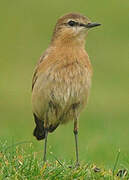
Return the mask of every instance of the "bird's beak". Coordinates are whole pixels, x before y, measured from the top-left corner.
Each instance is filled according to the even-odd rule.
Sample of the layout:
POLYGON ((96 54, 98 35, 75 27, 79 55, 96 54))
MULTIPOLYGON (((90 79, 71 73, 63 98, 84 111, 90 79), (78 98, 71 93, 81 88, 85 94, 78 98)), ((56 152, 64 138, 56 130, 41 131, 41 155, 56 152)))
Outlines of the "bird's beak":
POLYGON ((91 28, 102 25, 99 23, 89 23, 84 26, 87 28, 91 28))

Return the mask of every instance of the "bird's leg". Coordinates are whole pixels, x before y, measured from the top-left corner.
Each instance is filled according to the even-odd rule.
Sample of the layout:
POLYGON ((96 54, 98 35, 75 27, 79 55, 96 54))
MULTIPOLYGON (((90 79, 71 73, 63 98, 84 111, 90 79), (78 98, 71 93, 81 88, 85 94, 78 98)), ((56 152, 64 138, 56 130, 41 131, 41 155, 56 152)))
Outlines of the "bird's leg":
POLYGON ((45 119, 44 123, 45 137, 44 148, 43 161, 46 162, 46 157, 47 147, 47 143, 48 129, 48 111, 46 114, 46 121, 45 119))
POLYGON ((75 117, 74 120, 74 129, 73 133, 74 131, 75 141, 76 155, 76 167, 80 166, 79 165, 79 161, 78 152, 78 130, 77 121, 77 117, 75 117))
POLYGON ((47 141, 48 131, 49 130, 45 129, 45 138, 44 151, 43 160, 45 163, 46 159, 46 155, 47 147, 47 141))

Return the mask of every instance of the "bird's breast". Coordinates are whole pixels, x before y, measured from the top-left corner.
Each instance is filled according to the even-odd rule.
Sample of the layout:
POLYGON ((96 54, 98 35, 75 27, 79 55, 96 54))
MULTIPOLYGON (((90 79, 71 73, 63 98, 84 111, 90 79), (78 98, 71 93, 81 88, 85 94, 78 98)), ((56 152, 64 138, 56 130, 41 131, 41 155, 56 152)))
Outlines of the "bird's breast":
POLYGON ((51 95, 52 101, 57 104, 59 103, 62 107, 67 105, 68 106, 75 103, 81 103, 84 101, 86 101, 89 93, 89 91, 91 84, 91 73, 89 68, 88 70, 88 66, 85 66, 78 62, 78 61, 75 61, 67 63, 68 62, 66 62, 55 65, 55 66, 49 75, 50 81, 53 82, 53 86, 51 88, 51 95))

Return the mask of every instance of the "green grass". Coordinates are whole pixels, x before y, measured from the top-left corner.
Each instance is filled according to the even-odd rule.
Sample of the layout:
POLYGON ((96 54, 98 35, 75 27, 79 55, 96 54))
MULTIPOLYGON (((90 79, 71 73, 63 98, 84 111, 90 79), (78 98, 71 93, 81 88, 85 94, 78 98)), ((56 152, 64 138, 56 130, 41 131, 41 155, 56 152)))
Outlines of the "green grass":
POLYGON ((103 179, 108 180, 128 179, 129 177, 128 168, 124 166, 120 169, 118 164, 120 152, 116 155, 116 159, 114 162, 113 168, 109 169, 104 167, 103 166, 99 167, 95 164, 91 163, 87 163, 81 162, 79 167, 75 167, 75 163, 73 160, 69 161, 60 161, 51 151, 50 153, 53 160, 43 163, 42 159, 38 157, 40 152, 35 152, 34 149, 33 144, 29 142, 23 142, 15 144, 10 145, 12 146, 7 146, 7 142, 6 141, 2 142, 1 140, 0 157, 0 178, 3 179, 9 179, 26 180, 39 179, 37 180, 43 179, 47 179, 51 180, 56 179, 68 179, 70 180, 77 179, 84 180, 82 179, 91 180, 89 179, 99 180, 103 179))
MULTIPOLYGON (((7 174, 16 177, 19 173, 21 179, 26 176, 31 166, 31 179, 37 175, 33 173, 37 173, 40 180, 40 172, 43 167, 42 162, 43 141, 39 142, 33 137, 32 133, 35 126, 32 114, 31 103, 31 81, 34 67, 43 51, 48 47, 54 26, 58 17, 68 12, 79 12, 87 16, 93 21, 103 23, 101 26, 89 32, 86 43, 86 48, 92 63, 94 72, 92 86, 88 106, 81 115, 79 122, 79 156, 83 173, 90 177, 89 173, 97 177, 99 176, 98 180, 103 171, 112 176, 114 165, 119 148, 121 151, 115 170, 115 176, 119 169, 129 169, 129 79, 129 25, 128 21, 129 1, 113 0, 104 1, 102 0, 95 1, 87 0, 72 1, 66 0, 56 0, 52 1, 46 0, 24 0, 20 1, 16 0, 11 1, 3 0, 0 6, 0 97, 0 137, 2 141, 0 145, 1 153, 1 159, 0 170, 1 180, 7 174), (95 173, 92 171, 94 164, 101 168, 101 172, 95 173), (30 143, 14 146, 11 145, 26 141, 33 143, 31 148, 30 143), (18 154, 23 158, 23 164, 18 164, 18 154), (84 170, 87 165, 89 165, 86 171, 84 170), (21 176, 21 170, 24 173, 21 176), (6 147, 10 147, 5 151, 6 147), (4 163, 8 162, 8 166, 4 163)), ((47 156, 48 162, 44 171, 45 176, 51 178, 53 174, 49 173, 53 169, 61 170, 64 176, 76 174, 74 169, 64 168, 58 164, 50 153, 51 152, 67 167, 75 161, 75 148, 73 130, 73 123, 71 122, 64 126, 61 126, 54 132, 48 136, 48 151, 47 156)))

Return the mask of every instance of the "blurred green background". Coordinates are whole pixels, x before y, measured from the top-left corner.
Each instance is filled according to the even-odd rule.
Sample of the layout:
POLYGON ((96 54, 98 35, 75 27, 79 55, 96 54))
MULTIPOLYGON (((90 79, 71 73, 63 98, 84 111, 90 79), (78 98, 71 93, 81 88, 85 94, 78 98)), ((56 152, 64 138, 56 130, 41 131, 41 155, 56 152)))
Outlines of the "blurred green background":
MULTIPOLYGON (((75 1, 63 0, 56 0, 52 1, 46 0, 7 0, 1 1, 0 10, 0 135, 1 139, 7 140, 10 145, 12 141, 15 143, 25 141, 32 141, 34 146, 34 151, 38 151, 42 157, 43 143, 36 141, 32 134, 33 130, 35 126, 31 110, 31 81, 34 67, 43 51, 48 47, 51 37, 53 29, 57 19, 64 14, 70 12, 79 12, 89 17, 92 21, 102 23, 102 26, 90 31, 87 39, 86 48, 92 63, 94 71, 91 93, 87 109, 81 114, 79 132, 79 140, 80 160, 86 162, 93 162, 109 166, 113 164, 117 152, 120 147, 121 151, 120 163, 129 163, 129 76, 129 0, 110 0, 106 1, 100 0, 96 1, 86 0, 75 1)), ((52 151, 58 159, 67 160, 75 159, 75 151, 73 129, 72 122, 65 126, 61 126, 53 133, 48 136, 48 159, 52 159, 49 153, 52 151)))

